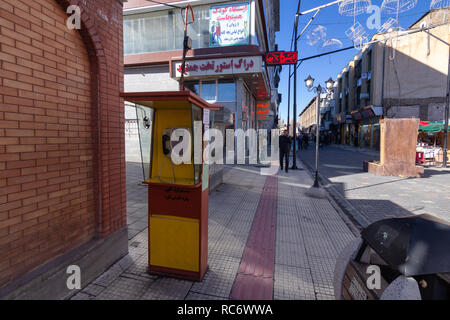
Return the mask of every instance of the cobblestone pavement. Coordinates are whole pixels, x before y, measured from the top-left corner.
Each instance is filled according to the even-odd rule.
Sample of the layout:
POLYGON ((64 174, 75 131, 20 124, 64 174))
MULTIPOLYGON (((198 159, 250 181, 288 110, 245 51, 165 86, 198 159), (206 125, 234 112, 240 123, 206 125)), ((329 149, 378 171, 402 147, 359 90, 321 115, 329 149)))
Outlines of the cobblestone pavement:
MULTIPOLYGON (((148 257, 147 210, 147 188, 140 185, 142 178, 139 165, 127 163, 127 180, 129 243, 129 254, 115 264, 99 277, 72 297, 72 299, 145 299, 228 300, 234 284, 265 183, 267 177, 259 175, 259 169, 251 166, 225 167, 224 182, 210 195, 209 220, 209 245, 208 260, 209 268, 202 282, 188 281, 147 274, 148 257)), ((327 199, 313 199, 305 196, 305 191, 312 185, 312 180, 307 171, 291 171, 287 174, 281 171, 278 176, 275 249, 273 279, 273 299, 333 299, 333 273, 336 257, 341 249, 354 238, 355 230, 349 227, 350 223, 343 213, 339 213, 327 199)))
MULTIPOLYGON (((328 188, 337 192, 347 200, 342 204, 362 226, 384 218, 407 216, 428 213, 450 221, 450 211, 449 207, 450 193, 450 170, 439 168, 425 168, 425 178, 382 177, 363 172, 363 160, 379 160, 379 153, 360 151, 355 148, 344 148, 333 145, 320 149, 320 174, 328 188)), ((313 144, 308 150, 301 150, 297 156, 310 168, 315 168, 315 148, 313 144)))

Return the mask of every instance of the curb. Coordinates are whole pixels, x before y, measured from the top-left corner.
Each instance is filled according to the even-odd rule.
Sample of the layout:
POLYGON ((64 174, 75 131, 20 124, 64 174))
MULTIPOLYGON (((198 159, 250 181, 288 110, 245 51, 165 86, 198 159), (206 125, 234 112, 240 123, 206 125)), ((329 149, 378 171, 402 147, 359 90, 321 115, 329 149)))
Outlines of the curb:
MULTIPOLYGON (((341 194, 336 190, 328 178, 319 173, 319 182, 322 187, 326 190, 329 196, 330 201, 335 208, 341 215, 344 219, 346 223, 350 226, 353 233, 355 233, 355 228, 358 233, 354 235, 360 235, 361 230, 368 226, 370 222, 364 215, 363 213, 358 210, 341 194)), ((307 170, 312 177, 314 171, 312 167, 300 158, 298 156, 298 159, 307 170)))

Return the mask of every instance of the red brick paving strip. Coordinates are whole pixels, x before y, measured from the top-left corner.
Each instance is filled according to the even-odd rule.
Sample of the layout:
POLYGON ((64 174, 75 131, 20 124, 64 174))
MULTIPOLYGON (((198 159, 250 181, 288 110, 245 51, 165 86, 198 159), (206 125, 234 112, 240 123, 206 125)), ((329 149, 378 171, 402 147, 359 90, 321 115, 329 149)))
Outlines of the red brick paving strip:
POLYGON ((261 197, 253 222, 237 275, 230 294, 230 299, 237 300, 273 300, 273 281, 275 253, 275 242, 278 183, 276 176, 268 176, 265 183, 261 197))

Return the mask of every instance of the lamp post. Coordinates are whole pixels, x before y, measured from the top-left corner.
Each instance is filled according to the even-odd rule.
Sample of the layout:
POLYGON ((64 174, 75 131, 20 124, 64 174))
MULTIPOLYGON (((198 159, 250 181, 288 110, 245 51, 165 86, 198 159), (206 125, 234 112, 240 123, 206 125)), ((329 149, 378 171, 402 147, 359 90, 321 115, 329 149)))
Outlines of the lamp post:
POLYGON ((315 176, 314 181, 313 188, 319 188, 318 176, 319 172, 319 155, 320 133, 320 101, 322 93, 327 93, 327 96, 333 92, 334 80, 330 77, 326 82, 326 90, 323 89, 320 84, 316 87, 314 87, 314 81, 316 80, 309 75, 307 79, 305 79, 305 84, 309 92, 310 91, 314 91, 317 93, 316 114, 316 147, 315 170, 315 176))

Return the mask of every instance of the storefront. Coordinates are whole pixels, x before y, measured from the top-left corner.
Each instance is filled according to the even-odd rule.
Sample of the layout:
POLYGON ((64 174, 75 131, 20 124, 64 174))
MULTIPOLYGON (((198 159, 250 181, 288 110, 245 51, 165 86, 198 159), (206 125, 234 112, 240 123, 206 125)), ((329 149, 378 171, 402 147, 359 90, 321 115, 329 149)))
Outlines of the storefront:
MULTIPOLYGON (((267 76, 262 66, 263 56, 245 56, 243 57, 234 57, 215 59, 191 59, 186 62, 185 87, 198 95, 207 101, 213 103, 219 103, 224 106, 223 113, 223 117, 219 115, 225 125, 230 125, 233 120, 235 129, 264 128, 273 122, 274 114, 270 107, 270 88, 267 76)), ((178 81, 181 75, 181 61, 171 61, 171 77, 178 81)))
POLYGON ((353 124, 350 130, 350 136, 352 137, 350 143, 351 145, 358 146, 362 148, 380 150, 380 126, 379 122, 382 116, 382 107, 376 106, 371 105, 352 112, 353 124))
POLYGON ((346 144, 350 145, 350 131, 353 120, 352 115, 342 112, 340 113, 335 115, 335 121, 337 125, 338 135, 338 143, 342 144, 346 144))
MULTIPOLYGON (((445 127, 444 121, 436 121, 428 122, 420 121, 419 128, 418 140, 418 144, 416 150, 416 162, 424 164, 435 164, 443 162, 443 153, 445 142, 444 126, 445 127)), ((447 159, 450 159, 450 149, 447 153, 447 159)), ((448 134, 448 141, 450 141, 450 131, 448 134)))

